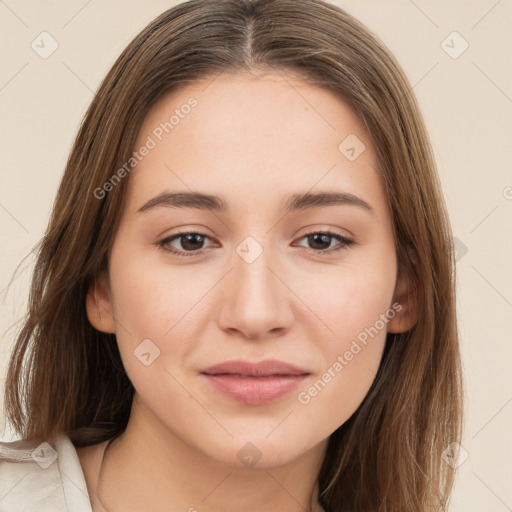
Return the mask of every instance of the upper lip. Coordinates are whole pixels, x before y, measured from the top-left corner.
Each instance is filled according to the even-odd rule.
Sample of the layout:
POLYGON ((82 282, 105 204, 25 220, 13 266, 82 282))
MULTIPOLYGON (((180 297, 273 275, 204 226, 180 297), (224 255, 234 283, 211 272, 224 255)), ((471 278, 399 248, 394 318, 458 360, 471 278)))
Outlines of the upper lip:
POLYGON ((285 375, 301 375, 311 373, 306 370, 286 362, 275 359, 267 359, 259 362, 254 362, 239 360, 226 361, 216 365, 203 369, 201 373, 210 375, 227 374, 237 375, 258 376, 285 375))

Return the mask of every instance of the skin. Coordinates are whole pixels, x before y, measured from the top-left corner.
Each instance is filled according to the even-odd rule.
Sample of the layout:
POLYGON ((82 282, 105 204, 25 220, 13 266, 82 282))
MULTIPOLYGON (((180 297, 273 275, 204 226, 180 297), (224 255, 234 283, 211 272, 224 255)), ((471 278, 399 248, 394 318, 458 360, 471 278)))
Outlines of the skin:
POLYGON ((353 414, 368 392, 380 364, 387 329, 383 328, 307 405, 298 402, 298 393, 311 387, 349 348, 359 333, 372 325, 397 301, 403 308, 387 325, 388 332, 403 332, 413 325, 417 317, 407 281, 398 278, 391 218, 373 144, 361 120, 348 105, 330 92, 305 84, 289 73, 221 75, 167 94, 152 107, 138 134, 136 149, 142 146, 154 129, 193 95, 199 103, 130 173, 125 207, 111 253, 108 276, 99 276, 91 285, 87 306, 89 320, 99 331, 115 332, 124 366, 137 391, 126 432, 111 445, 104 460, 98 488, 98 472, 105 443, 78 450, 94 510, 134 510, 261 511, 301 512, 318 509, 316 484, 329 436, 353 414), (207 366, 238 358, 256 361, 268 358, 282 359, 312 372, 300 387, 271 404, 255 406, 239 403, 218 393, 198 373, 207 366), (138 212, 145 203, 165 191, 192 191, 221 195, 230 207, 227 213, 161 206, 138 212), (322 191, 348 191, 369 203, 373 211, 349 204, 316 208, 284 215, 283 204, 291 194, 322 191), (196 256, 179 256, 163 251, 158 242, 179 232, 206 234, 206 240, 187 246, 183 236, 165 246, 183 251, 204 250, 196 256), (356 134, 366 148, 355 161, 349 161, 337 148, 348 134, 356 134), (315 245, 306 235, 325 232, 326 228, 357 242, 336 253, 327 253, 341 243, 333 237, 315 245), (148 337, 160 349, 160 355, 147 367, 133 354, 138 345, 148 337), (264 251, 250 264, 235 251, 248 235, 255 239, 264 251), (262 456, 253 467, 246 467, 236 454, 250 441, 262 456))

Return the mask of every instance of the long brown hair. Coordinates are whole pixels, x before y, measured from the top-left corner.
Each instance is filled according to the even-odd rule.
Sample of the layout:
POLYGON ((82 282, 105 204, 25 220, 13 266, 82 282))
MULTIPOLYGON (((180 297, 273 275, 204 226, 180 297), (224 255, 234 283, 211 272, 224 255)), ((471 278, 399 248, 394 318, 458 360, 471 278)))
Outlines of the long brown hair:
POLYGON ((462 434, 462 384, 455 304, 455 267, 451 230, 426 129, 409 83, 397 62, 377 37, 344 10, 321 0, 191 0, 169 9, 149 24, 123 51, 99 87, 81 125, 64 172, 47 231, 42 240, 31 287, 27 316, 16 340, 7 375, 5 405, 8 419, 23 439, 51 440, 56 434, 67 433, 76 446, 92 445, 119 435, 127 426, 134 390, 122 364, 114 335, 95 331, 86 317, 86 297, 91 281, 108 267, 108 254, 118 227, 128 176, 100 199, 95 194, 130 157, 134 149, 135 137, 149 109, 166 92, 205 77, 221 73, 260 69, 293 72, 307 82, 334 92, 353 107, 364 122, 376 148, 393 221, 399 275, 405 273, 413 282, 419 310, 418 322, 407 333, 388 333, 380 369, 370 390, 354 415, 330 436, 327 454, 319 475, 320 493, 326 504, 343 511, 407 511, 446 510, 454 479, 454 469, 442 461, 442 452, 450 443, 459 441, 462 434))

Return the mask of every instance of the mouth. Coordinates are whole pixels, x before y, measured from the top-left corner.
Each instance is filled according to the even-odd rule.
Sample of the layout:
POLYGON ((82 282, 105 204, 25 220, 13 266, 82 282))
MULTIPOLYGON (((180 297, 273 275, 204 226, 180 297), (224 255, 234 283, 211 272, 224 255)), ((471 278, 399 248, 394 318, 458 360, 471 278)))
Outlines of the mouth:
POLYGON ((247 405, 260 405, 272 403, 297 388, 304 379, 312 373, 306 370, 282 361, 274 360, 266 360, 255 363, 238 360, 225 362, 205 369, 199 373, 211 384, 214 389, 229 398, 247 405))

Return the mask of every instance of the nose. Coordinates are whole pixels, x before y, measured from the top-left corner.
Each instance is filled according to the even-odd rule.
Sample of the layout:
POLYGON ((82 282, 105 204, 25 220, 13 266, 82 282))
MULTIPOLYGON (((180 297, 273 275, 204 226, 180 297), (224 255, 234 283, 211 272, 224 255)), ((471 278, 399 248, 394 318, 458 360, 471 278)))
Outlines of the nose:
POLYGON ((219 327, 231 335, 235 335, 252 340, 258 340, 281 335, 289 329, 293 321, 293 307, 290 301, 293 295, 286 283, 288 278, 283 270, 281 265, 271 250, 266 249, 253 261, 249 258, 245 258, 236 253, 232 259, 233 268, 222 282, 221 304, 218 316, 219 327))

